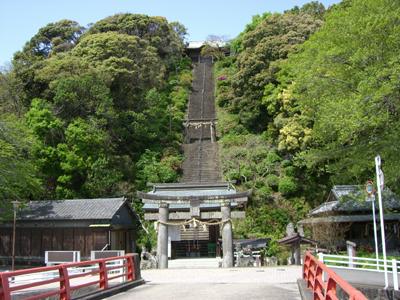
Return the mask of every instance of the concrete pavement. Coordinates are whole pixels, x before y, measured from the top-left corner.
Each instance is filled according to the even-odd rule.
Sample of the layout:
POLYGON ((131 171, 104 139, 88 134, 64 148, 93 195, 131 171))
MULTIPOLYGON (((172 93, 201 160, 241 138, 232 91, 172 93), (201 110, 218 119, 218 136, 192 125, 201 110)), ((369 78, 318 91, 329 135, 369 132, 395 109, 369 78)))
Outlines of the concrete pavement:
MULTIPOLYGON (((355 284, 360 285, 360 284, 365 285, 378 286, 384 289, 385 285, 385 279, 384 272, 375 272, 370 270, 356 269, 341 269, 330 266, 328 266, 331 270, 335 272, 343 279, 351 285, 355 284)), ((388 284, 390 288, 393 288, 393 273, 388 271, 388 284)), ((400 279, 400 278, 399 274, 396 276, 400 279)))
POLYGON ((297 280, 301 275, 301 266, 281 266, 277 267, 249 268, 194 269, 173 269, 151 270, 142 270, 142 277, 145 280, 146 284, 105 299, 111 299, 115 300, 124 299, 182 299, 186 298, 195 299, 256 299, 293 299, 297 300, 301 299, 297 285, 297 280))

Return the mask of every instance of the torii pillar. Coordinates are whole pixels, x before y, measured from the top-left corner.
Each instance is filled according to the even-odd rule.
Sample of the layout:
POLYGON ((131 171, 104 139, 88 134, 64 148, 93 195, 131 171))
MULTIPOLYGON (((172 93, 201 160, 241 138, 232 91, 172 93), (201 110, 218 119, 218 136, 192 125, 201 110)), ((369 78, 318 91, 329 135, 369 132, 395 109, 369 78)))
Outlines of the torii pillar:
MULTIPOLYGON (((158 269, 168 269, 168 225, 160 223, 159 222, 158 227, 157 253, 158 269)), ((169 217, 169 204, 165 203, 160 203, 159 206, 159 221, 163 222, 168 223, 169 217)))
POLYGON ((234 259, 233 252, 233 240, 232 225, 230 221, 231 217, 231 201, 226 201, 221 203, 222 223, 223 221, 222 228, 222 235, 223 257, 223 268, 232 268, 234 259))

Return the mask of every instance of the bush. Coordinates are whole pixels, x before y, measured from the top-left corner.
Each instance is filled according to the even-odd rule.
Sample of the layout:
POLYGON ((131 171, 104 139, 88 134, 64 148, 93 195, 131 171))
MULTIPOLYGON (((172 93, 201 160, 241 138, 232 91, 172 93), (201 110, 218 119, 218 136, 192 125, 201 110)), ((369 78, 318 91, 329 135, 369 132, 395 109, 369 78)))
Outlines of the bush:
POLYGON ((281 157, 277 154, 273 152, 272 152, 268 154, 267 157, 267 161, 270 162, 276 162, 281 160, 281 157))
POLYGON ((267 185, 275 190, 278 188, 280 182, 280 178, 277 176, 273 174, 269 174, 266 178, 266 183, 267 185))
POLYGON ((297 169, 294 167, 291 166, 284 168, 284 172, 285 176, 292 177, 290 178, 295 178, 297 173, 297 169))
POLYGON ((292 179, 288 177, 283 177, 285 178, 281 178, 279 184, 278 188, 279 192, 289 195, 293 194, 297 191, 298 187, 297 183, 295 183, 292 179))

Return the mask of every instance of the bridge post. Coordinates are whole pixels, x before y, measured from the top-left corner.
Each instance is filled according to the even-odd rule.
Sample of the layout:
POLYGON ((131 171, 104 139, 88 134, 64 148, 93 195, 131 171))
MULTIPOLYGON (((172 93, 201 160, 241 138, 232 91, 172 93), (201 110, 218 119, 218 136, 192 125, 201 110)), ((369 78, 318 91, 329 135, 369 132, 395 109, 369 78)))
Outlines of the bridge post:
MULTIPOLYGON (((157 254, 158 268, 161 269, 167 269, 168 267, 168 225, 159 222, 158 231, 157 250, 157 254)), ((169 217, 169 204, 164 203, 160 203, 159 206, 159 221, 166 223, 168 223, 169 217)))
POLYGON ((221 204, 222 222, 224 222, 222 225, 222 235, 223 257, 223 267, 226 268, 232 268, 233 266, 233 240, 232 225, 230 221, 226 221, 231 219, 231 205, 230 201, 226 201, 222 203, 221 204))

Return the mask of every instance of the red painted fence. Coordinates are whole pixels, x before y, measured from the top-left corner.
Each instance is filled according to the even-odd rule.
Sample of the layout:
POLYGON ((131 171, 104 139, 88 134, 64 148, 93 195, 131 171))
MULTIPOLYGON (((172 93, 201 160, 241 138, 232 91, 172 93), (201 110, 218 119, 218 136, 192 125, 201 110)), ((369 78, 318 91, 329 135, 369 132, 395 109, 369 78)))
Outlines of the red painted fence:
POLYGON ((307 288, 313 290, 313 299, 324 300, 337 300, 336 293, 336 288, 338 284, 343 291, 345 291, 349 296, 349 300, 367 300, 367 298, 358 290, 353 287, 345 281, 321 262, 315 257, 308 252, 307 251, 305 258, 303 266, 303 279, 307 281, 307 288), (326 283, 323 278, 323 273, 324 271, 327 277, 326 283))
POLYGON ((38 288, 48 284, 59 282, 59 289, 29 298, 31 300, 40 299, 58 294, 61 300, 66 300, 71 299, 71 291, 89 286, 98 284, 100 289, 106 290, 109 286, 109 281, 126 276, 127 281, 131 281, 135 280, 135 275, 133 259, 133 255, 126 255, 117 257, 101 259, 64 264, 53 266, 29 269, 0 273, 0 300, 11 300, 11 293, 15 291, 20 291, 36 287, 38 288), (10 278, 22 275, 31 275, 49 271, 58 271, 58 278, 32 282, 30 283, 10 286, 9 278, 10 278), (72 275, 68 275, 68 268, 87 267, 89 266, 95 266, 92 271, 80 273, 72 275), (87 277, 89 275, 93 275, 88 279, 94 279, 87 282, 72 286, 70 281, 77 278, 87 277), (119 265, 106 265, 107 262, 120 261, 125 259, 125 264, 119 265), (119 274, 112 276, 107 272, 119 269, 119 274), (92 276, 99 274, 99 276, 92 276))

